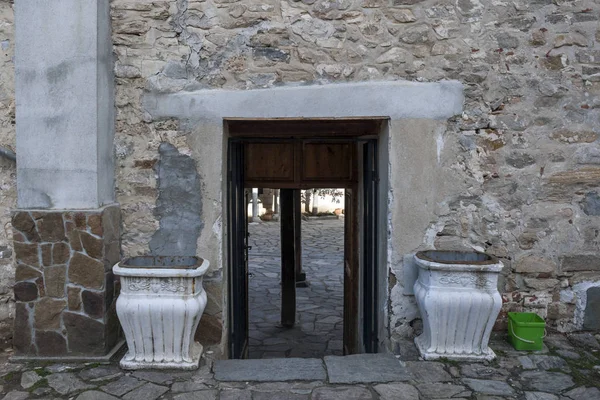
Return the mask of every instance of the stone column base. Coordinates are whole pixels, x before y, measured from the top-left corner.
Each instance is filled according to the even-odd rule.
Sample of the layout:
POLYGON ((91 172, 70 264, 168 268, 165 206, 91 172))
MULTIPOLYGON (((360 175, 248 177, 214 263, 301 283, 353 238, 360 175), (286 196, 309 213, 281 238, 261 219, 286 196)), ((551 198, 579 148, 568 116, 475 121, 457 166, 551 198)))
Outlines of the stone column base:
POLYGON ((112 267, 120 258, 120 207, 115 204, 94 210, 16 210, 12 217, 13 235, 16 270, 14 291, 16 304, 13 345, 16 351, 16 358, 64 357, 69 358, 102 357, 111 352, 122 336, 115 309, 116 297, 112 267))

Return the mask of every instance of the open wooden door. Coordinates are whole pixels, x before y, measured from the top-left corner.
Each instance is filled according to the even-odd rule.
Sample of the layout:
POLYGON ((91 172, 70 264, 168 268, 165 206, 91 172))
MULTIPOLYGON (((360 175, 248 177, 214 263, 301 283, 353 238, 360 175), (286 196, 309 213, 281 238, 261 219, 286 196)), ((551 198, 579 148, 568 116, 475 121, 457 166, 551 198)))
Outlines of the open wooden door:
POLYGON ((343 325, 343 349, 344 355, 359 353, 357 332, 358 326, 358 249, 357 202, 355 196, 357 190, 345 189, 345 214, 344 237, 344 318, 343 325))
POLYGON ((362 241, 363 245, 362 256, 363 274, 362 278, 363 288, 363 344, 365 353, 376 353, 378 349, 378 312, 377 305, 378 293, 377 289, 378 251, 377 245, 378 239, 378 214, 377 210, 378 198, 377 148, 377 141, 369 140, 363 145, 363 174, 362 241))
POLYGON ((248 358, 248 332, 249 328, 248 299, 248 245, 247 222, 247 205, 246 192, 244 188, 244 158, 243 143, 230 140, 228 152, 228 224, 229 282, 229 293, 234 294, 230 299, 228 310, 230 327, 229 332, 229 350, 230 358, 248 358))

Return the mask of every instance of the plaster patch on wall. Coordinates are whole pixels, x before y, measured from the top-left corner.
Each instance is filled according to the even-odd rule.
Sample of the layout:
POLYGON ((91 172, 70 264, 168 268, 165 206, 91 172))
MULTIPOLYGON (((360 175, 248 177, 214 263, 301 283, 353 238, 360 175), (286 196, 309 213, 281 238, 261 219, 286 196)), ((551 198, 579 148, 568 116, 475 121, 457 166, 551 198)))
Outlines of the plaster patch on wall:
POLYGON ((150 254, 157 255, 169 255, 196 256, 197 240, 204 225, 201 218, 202 206, 200 177, 197 171, 195 161, 187 155, 182 154, 172 145, 168 143, 162 143, 159 147, 160 160, 156 168, 158 179, 158 188, 159 194, 154 214, 159 221, 159 228, 152 237, 149 244, 150 254))
POLYGON ((585 311, 587 304, 587 290, 593 287, 600 287, 600 281, 587 281, 576 284, 571 288, 560 291, 560 302, 575 304, 575 311, 572 326, 559 327, 559 331, 565 331, 580 330, 584 328, 585 311))

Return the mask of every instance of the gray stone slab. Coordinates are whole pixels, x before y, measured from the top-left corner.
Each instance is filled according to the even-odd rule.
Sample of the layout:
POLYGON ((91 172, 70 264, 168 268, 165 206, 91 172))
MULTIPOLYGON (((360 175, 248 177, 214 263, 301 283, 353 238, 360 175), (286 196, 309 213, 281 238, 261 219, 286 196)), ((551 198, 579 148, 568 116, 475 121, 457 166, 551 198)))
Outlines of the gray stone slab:
POLYGON ((145 381, 142 381, 130 376, 124 376, 117 380, 101 387, 102 390, 113 395, 117 396, 121 396, 143 385, 145 381))
POLYGON ((510 396, 514 395, 514 391, 511 386, 506 383, 506 382, 490 380, 483 380, 468 378, 464 378, 463 381, 466 384, 475 392, 484 394, 506 396, 510 396))
POLYGON ((405 365, 394 356, 390 354, 358 354, 347 356, 328 356, 324 358, 330 383, 369 383, 382 382, 380 383, 405 381, 409 380, 410 376, 405 365))
POLYGON ((594 349, 600 349, 600 344, 596 338, 590 333, 575 333, 568 336, 569 340, 576 346, 581 346, 594 349))
POLYGON ((85 380, 94 381, 99 381, 113 379, 123 375, 122 371, 116 366, 111 365, 109 366, 101 366, 94 368, 84 370, 79 373, 79 377, 85 380))
POLYGON ((369 390, 363 387, 358 387, 322 387, 314 390, 311 397, 312 400, 372 400, 373 396, 369 390))
MULTIPOLYGON (((600 287, 592 287, 587 290, 587 296, 586 307, 584 313, 584 318, 583 325, 584 329, 595 330, 600 330, 600 287)), ((600 206, 596 206, 596 210, 600 209, 600 206)))
POLYGON ((160 397, 169 390, 167 387, 161 386, 151 383, 146 383, 146 384, 130 392, 126 395, 122 397, 125 400, 154 400, 160 397))
POLYGON ((94 386, 88 384, 77 378, 74 373, 58 373, 47 376, 48 385, 51 387, 57 392, 63 395, 67 395, 81 390, 90 389, 94 387, 94 386))
POLYGON ((456 385, 444 383, 429 383, 423 384, 417 386, 418 391, 426 398, 437 399, 442 399, 451 398, 456 396, 467 391, 465 387, 461 385, 456 385))
POLYGON ((78 396, 75 400, 117 400, 119 399, 115 397, 99 391, 86 391, 78 396))
POLYGON ((451 381, 452 379, 451 375, 444 370, 444 364, 437 362, 418 361, 416 362, 407 362, 406 364, 413 380, 420 383, 443 382, 451 381))
POLYGON ((593 387, 588 388, 586 387, 579 387, 564 393, 564 397, 565 396, 573 400, 600 400, 600 389, 593 387))
POLYGON ((174 400, 215 400, 218 394, 217 390, 203 390, 201 391, 197 391, 186 393, 179 394, 174 396, 174 400))
POLYGON ((171 387, 171 393, 181 393, 197 391, 209 389, 207 385, 203 383, 194 381, 187 381, 183 382, 175 382, 171 387))
POLYGON ((325 369, 321 360, 317 359, 284 358, 286 359, 260 359, 238 360, 217 360, 214 365, 215 379, 219 381, 256 381, 260 382, 273 381, 314 380, 326 380, 326 374, 325 369))
POLYGON ((38 381, 42 379, 43 378, 34 371, 27 371, 22 374, 20 384, 21 382, 21 386, 25 389, 28 389, 35 385, 38 381))
POLYGON ((252 393, 249 391, 237 389, 223 389, 220 391, 219 398, 221 400, 252 400, 252 393))
POLYGON ((558 396, 557 396, 553 394, 541 392, 525 392, 525 400, 558 400, 558 396))
POLYGON ((3 397, 3 400, 24 400, 30 397, 28 392, 16 391, 12 391, 8 393, 3 397))
POLYGON ((174 378, 171 374, 163 372, 153 371, 148 371, 142 370, 144 371, 137 371, 133 373, 133 376, 139 379, 158 384, 164 384, 174 380, 174 378))
POLYGON ((252 392, 252 400, 308 400, 310 395, 304 394, 295 394, 285 391, 280 391, 278 392, 252 392))
POLYGON ((570 376, 559 372, 535 371, 526 371, 521 374, 521 380, 524 386, 533 390, 554 393, 558 393, 575 385, 570 376))
POLYGON ((419 393, 416 388, 409 384, 403 383, 390 383, 386 384, 381 384, 374 386, 374 390, 379 394, 381 400, 414 400, 419 398, 419 393))

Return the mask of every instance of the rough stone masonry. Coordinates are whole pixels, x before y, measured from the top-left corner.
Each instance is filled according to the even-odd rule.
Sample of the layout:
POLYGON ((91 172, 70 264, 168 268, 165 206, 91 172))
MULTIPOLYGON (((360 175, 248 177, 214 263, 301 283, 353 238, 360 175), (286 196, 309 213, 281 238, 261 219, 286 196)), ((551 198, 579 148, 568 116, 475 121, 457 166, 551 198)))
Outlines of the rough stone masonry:
MULTIPOLYGON (((500 287, 505 305, 497 328, 504 326, 506 312, 532 310, 547 318, 548 324, 562 332, 597 327, 600 314, 585 305, 598 304, 600 276, 600 3, 589 0, 301 0, 216 0, 113 0, 111 4, 116 83, 116 153, 117 199, 122 209, 122 253, 130 255, 148 253, 154 236, 167 234, 157 202, 164 195, 154 166, 162 161, 161 145, 170 144, 178 158, 191 157, 197 136, 188 120, 154 118, 145 110, 143 100, 149 94, 185 93, 200 89, 253 89, 287 85, 319 85, 324 83, 405 80, 423 82, 458 80, 464 85, 466 99, 463 114, 447 121, 440 161, 467 190, 436 203, 436 213, 428 229, 413 233, 421 238, 421 248, 477 249, 499 256, 505 265, 500 287)), ((12 63, 12 4, 0 3, 0 146, 14 146, 12 63)), ((402 261, 389 263, 388 310, 390 337, 411 337, 418 312, 404 306, 402 261)), ((211 260, 212 271, 206 283, 210 301, 207 311, 214 335, 220 336, 222 260, 211 260)), ((8 210, 14 206, 14 166, 0 160, 0 218, 3 225, 9 222, 8 210)), ((196 160, 196 171, 181 179, 194 179, 203 188, 213 177, 204 175, 201 163, 196 160)), ((194 234, 220 236, 223 227, 198 224, 194 234)), ((195 204, 221 203, 220 192, 210 198, 194 199, 195 204)), ((6 292, 0 316, 9 321, 10 301, 6 292)), ((12 286, 11 274, 2 272, 1 288, 12 286)), ((0 244, 13 245, 0 230, 0 244)))

